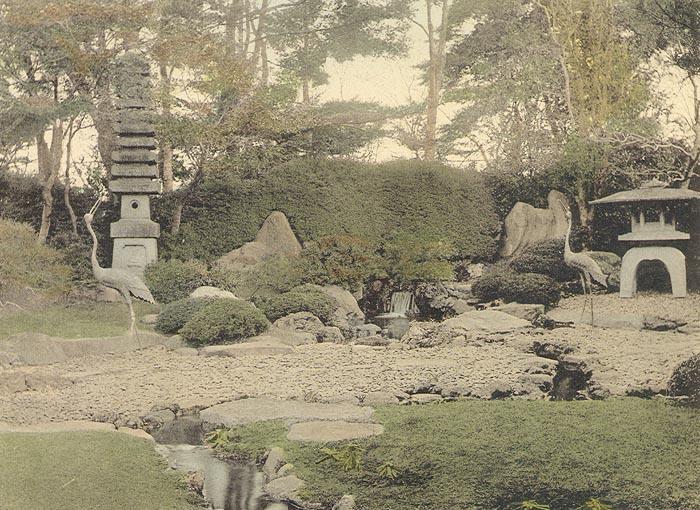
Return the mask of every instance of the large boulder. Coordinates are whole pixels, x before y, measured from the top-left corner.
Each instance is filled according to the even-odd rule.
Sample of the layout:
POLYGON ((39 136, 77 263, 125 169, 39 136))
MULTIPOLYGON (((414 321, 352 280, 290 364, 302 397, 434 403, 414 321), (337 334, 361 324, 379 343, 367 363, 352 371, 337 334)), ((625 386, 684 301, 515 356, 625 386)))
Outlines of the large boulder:
POLYGON ((343 343, 345 339, 340 329, 334 326, 325 326, 318 317, 308 312, 297 312, 281 318, 274 322, 273 326, 280 330, 298 333, 308 333, 313 334, 317 342, 343 343))
POLYGON ((217 264, 227 269, 237 270, 249 266, 255 265, 274 255, 290 257, 298 257, 302 251, 302 247, 291 228, 284 213, 275 210, 266 218, 253 241, 247 243, 223 256, 217 260, 217 264))
POLYGON ((455 342, 466 343, 484 340, 500 340, 506 335, 532 327, 531 323, 503 312, 491 310, 482 311, 470 311, 440 323, 428 322, 416 322, 412 323, 407 333, 402 337, 401 342, 412 347, 431 347, 455 342))
POLYGON ((548 196, 548 209, 538 209, 528 204, 521 202, 515 204, 505 220, 505 235, 500 254, 504 257, 508 257, 521 251, 526 247, 534 243, 549 239, 565 237, 568 227, 565 206, 567 199, 561 192, 552 189, 548 196))

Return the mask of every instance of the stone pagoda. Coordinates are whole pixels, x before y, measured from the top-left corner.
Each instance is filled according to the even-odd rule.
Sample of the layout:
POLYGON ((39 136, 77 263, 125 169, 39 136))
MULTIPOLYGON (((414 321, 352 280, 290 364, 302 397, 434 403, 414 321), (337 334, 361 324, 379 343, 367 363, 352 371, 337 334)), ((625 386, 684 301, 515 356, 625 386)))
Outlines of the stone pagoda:
POLYGON ((149 65, 146 59, 136 53, 129 53, 121 59, 115 87, 117 99, 117 112, 114 130, 117 136, 115 149, 112 156, 113 163, 109 188, 118 198, 120 205, 120 219, 110 225, 113 242, 112 267, 126 269, 140 275, 147 264, 157 260, 157 240, 161 234, 159 224, 150 219, 150 196, 160 193, 161 187, 156 162, 156 141, 153 120, 153 107, 149 65))
POLYGON ((688 283, 695 287, 700 267, 700 224, 698 220, 700 193, 689 189, 671 188, 658 181, 651 181, 638 189, 620 192, 591 202, 594 206, 606 204, 625 208, 631 221, 629 231, 618 236, 618 240, 622 242, 627 248, 622 261, 620 276, 620 297, 633 297, 637 290, 638 266, 645 261, 659 261, 664 264, 670 277, 673 297, 686 297, 688 283), (679 214, 683 216, 686 232, 682 229, 678 219, 679 214))

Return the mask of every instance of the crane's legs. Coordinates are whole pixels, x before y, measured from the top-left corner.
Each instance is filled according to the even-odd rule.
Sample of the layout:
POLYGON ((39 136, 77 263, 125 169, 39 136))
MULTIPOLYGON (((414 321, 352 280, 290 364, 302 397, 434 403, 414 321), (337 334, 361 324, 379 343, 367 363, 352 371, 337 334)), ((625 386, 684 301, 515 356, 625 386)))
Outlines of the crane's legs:
POLYGON ((583 322, 583 319, 585 314, 588 297, 586 285, 583 272, 580 272, 579 274, 581 281, 582 289, 584 297, 584 301, 583 306, 581 313, 580 322, 583 322))
POLYGON ((593 298, 593 289, 590 274, 586 273, 585 274, 585 278, 588 286, 589 292, 590 305, 591 319, 591 324, 593 327, 594 323, 593 298))
POLYGON ((134 311, 132 301, 130 294, 128 290, 121 292, 127 305, 129 309, 130 317, 130 322, 129 335, 133 336, 137 335, 136 322, 135 312, 134 311))

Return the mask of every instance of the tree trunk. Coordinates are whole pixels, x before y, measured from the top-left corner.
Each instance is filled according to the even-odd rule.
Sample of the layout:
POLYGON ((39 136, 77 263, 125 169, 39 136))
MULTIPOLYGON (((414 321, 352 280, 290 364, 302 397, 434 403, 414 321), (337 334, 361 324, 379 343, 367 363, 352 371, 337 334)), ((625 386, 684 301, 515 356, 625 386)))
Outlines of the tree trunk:
MULTIPOLYGON (((161 138, 160 147, 161 176, 163 184, 163 191, 167 193, 173 191, 174 187, 173 160, 173 148, 171 143, 161 138)), ((159 71, 161 82, 163 95, 162 106, 162 110, 163 116, 167 118, 171 114, 170 96, 172 89, 171 76, 164 61, 159 63, 159 71)))
POLYGON ((449 4, 449 0, 443 0, 442 4, 441 23, 437 34, 432 22, 432 14, 431 10, 432 0, 426 0, 427 25, 429 52, 428 81, 428 92, 426 104, 426 122, 424 148, 424 159, 431 161, 437 158, 437 116, 440 103, 445 63, 445 53, 449 4))
POLYGON ((71 159, 72 141, 76 131, 73 130, 74 119, 71 119, 68 129, 68 135, 66 149, 66 160, 64 178, 64 185, 63 196, 65 205, 70 217, 73 236, 77 238, 78 237, 77 224, 77 217, 71 204, 70 199, 70 170, 72 162, 71 159))
POLYGON ((50 148, 47 144, 43 132, 36 136, 37 146, 37 158, 39 173, 39 180, 42 187, 42 199, 43 205, 41 221, 38 237, 38 243, 46 243, 51 223, 51 215, 53 211, 53 196, 52 191, 59 173, 62 154, 63 130, 63 124, 60 120, 54 122, 52 129, 52 136, 50 148))

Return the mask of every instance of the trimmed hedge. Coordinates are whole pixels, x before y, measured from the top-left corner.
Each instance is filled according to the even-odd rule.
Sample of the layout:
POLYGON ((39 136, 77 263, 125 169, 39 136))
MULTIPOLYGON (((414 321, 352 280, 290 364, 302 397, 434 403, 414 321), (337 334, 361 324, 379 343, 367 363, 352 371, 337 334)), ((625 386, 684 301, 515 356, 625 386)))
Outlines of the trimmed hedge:
POLYGON ((308 312, 316 316, 325 324, 329 324, 332 320, 334 314, 337 309, 337 302, 323 292, 315 288, 311 285, 304 285, 286 293, 261 299, 256 303, 271 322, 293 313, 302 312, 308 312))
POLYGON ((228 343, 234 343, 259 334, 267 330, 270 325, 264 314, 249 302, 231 299, 217 299, 210 303, 202 309, 195 313, 179 332, 188 343, 195 346, 228 343))
MULTIPOLYGON (((438 163, 414 161, 399 161, 375 165, 339 160, 299 159, 274 168, 259 179, 243 179, 237 176, 216 174, 209 177, 195 191, 184 210, 179 234, 175 237, 164 234, 162 238, 163 252, 171 257, 186 259, 194 258, 210 261, 251 240, 268 214, 275 210, 284 211, 299 238, 304 242, 317 240, 330 236, 349 235, 378 246, 390 234, 409 233, 422 240, 449 243, 458 258, 491 259, 496 253, 500 225, 493 206, 493 201, 480 174, 448 167, 438 163)), ((167 199, 157 205, 163 209, 168 209, 167 199)), ((165 233, 169 226, 163 225, 165 233)))
POLYGON ((155 328, 156 330, 166 334, 177 334, 191 318, 198 312, 210 304, 215 299, 205 298, 185 298, 165 304, 158 316, 155 328))
POLYGON ((559 302, 561 296, 559 287, 553 279, 545 275, 532 273, 518 273, 507 268, 496 267, 473 282, 472 290, 473 294, 482 301, 490 301, 496 299, 501 299, 505 302, 536 303, 551 306, 559 302))
POLYGON ((207 269, 205 265, 196 261, 183 261, 175 259, 163 260, 148 265, 144 271, 145 281, 157 302, 168 303, 186 298, 195 289, 208 283, 207 269))

